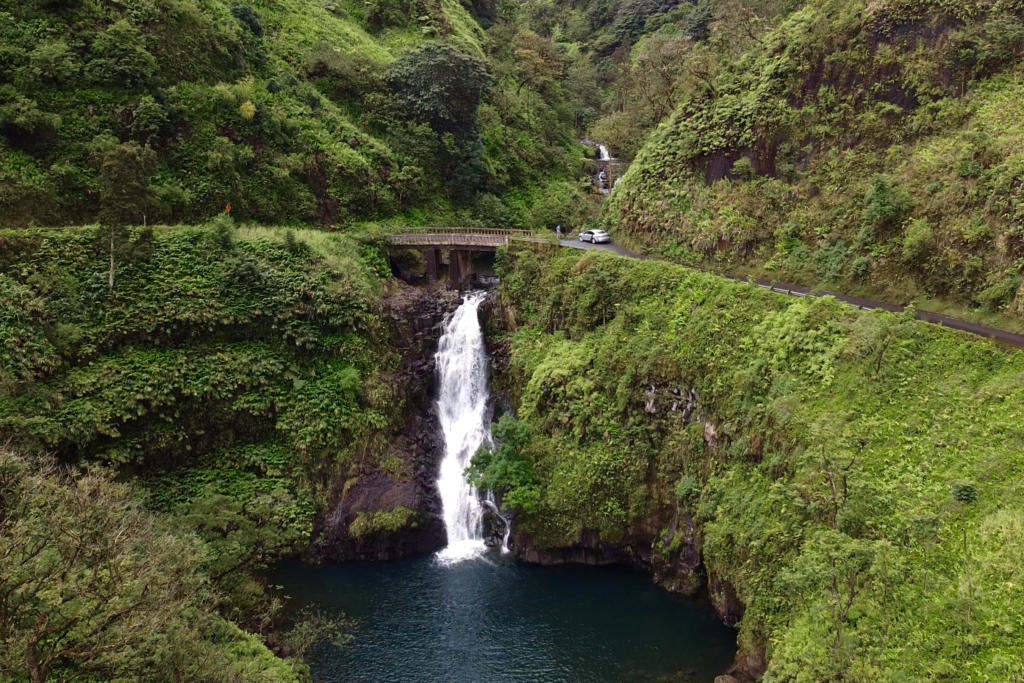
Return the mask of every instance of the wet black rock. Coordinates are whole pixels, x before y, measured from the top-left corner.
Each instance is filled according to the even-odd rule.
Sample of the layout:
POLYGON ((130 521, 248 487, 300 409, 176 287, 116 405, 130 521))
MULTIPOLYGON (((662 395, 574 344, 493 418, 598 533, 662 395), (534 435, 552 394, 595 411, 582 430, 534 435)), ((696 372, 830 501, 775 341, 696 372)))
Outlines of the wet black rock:
POLYGON ((497 508, 491 503, 485 501, 482 521, 484 540, 486 546, 490 548, 499 548, 503 546, 508 529, 508 522, 505 516, 499 512, 497 508))

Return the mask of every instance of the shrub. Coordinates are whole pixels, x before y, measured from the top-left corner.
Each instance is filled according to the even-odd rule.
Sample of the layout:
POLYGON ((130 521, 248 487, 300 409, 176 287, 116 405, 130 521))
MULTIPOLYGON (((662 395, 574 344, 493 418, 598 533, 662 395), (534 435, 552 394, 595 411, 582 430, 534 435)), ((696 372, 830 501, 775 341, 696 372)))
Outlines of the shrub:
POLYGON ((750 180, 756 175, 754 167, 751 161, 748 157, 744 156, 739 159, 733 164, 731 172, 732 176, 741 180, 750 180))
POLYGON ((367 22, 371 28, 378 31, 390 27, 404 27, 410 24, 415 8, 409 0, 370 0, 366 3, 368 7, 367 22))
POLYGON ((307 60, 306 70, 309 75, 318 80, 322 90, 337 100, 363 95, 380 89, 384 69, 372 59, 356 51, 342 51, 329 42, 322 42, 315 47, 307 60))
POLYGON ((416 513, 407 507, 398 507, 390 511, 360 512, 350 526, 349 533, 354 538, 394 533, 408 526, 415 519, 416 513))
POLYGON ((933 232, 927 219, 917 219, 910 223, 905 234, 902 245, 902 254, 904 261, 909 262, 917 261, 928 254, 932 247, 933 241, 933 232))
POLYGON ((701 491, 701 486, 699 481, 692 476, 686 475, 681 478, 676 487, 676 496, 680 501, 689 506, 693 506, 698 502, 701 491))
POLYGON ((526 453, 532 439, 531 430, 527 424, 506 415, 494 427, 494 436, 498 446, 483 446, 473 458, 468 473, 469 480, 479 489, 493 491, 502 495, 502 502, 507 508, 528 512, 535 511, 540 501, 540 493, 532 459, 526 453))
POLYGON ((975 296, 975 301, 989 311, 999 311, 1007 307, 1016 295, 1022 280, 1019 274, 1015 273, 1008 276, 1001 276, 975 296))
POLYGON ((288 252, 295 256, 300 256, 309 252, 309 247, 306 243, 298 238, 294 230, 287 230, 285 233, 285 247, 288 252))
POLYGON ((255 104, 251 100, 247 100, 240 105, 238 110, 241 116, 247 121, 251 121, 256 117, 258 110, 255 104))
POLYGON ((866 256, 860 256, 853 261, 850 268, 851 274, 854 278, 863 280, 870 274, 871 268, 871 259, 866 256))
POLYGON ((865 196, 861 219, 862 230, 858 240, 862 246, 873 243, 878 236, 894 231, 902 224, 912 207, 910 196, 902 189, 896 186, 889 176, 881 174, 874 177, 871 188, 865 196))
POLYGON ((251 6, 243 4, 237 4, 231 7, 232 14, 256 36, 262 38, 264 35, 264 29, 258 15, 251 6))
POLYGON ((841 242, 821 247, 813 256, 815 267, 819 277, 823 280, 828 281, 836 281, 841 278, 847 254, 847 248, 845 243, 841 242))

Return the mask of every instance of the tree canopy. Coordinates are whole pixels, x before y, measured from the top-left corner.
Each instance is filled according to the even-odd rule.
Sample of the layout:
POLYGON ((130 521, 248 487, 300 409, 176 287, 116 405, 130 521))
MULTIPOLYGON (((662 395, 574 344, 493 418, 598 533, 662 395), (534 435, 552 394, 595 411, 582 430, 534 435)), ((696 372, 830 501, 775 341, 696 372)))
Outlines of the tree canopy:
POLYGON ((432 42, 396 60, 387 76, 392 90, 398 97, 403 108, 412 119, 429 124, 436 133, 450 133, 462 138, 470 138, 476 133, 476 111, 492 85, 493 80, 486 61, 461 51, 446 43, 432 42))

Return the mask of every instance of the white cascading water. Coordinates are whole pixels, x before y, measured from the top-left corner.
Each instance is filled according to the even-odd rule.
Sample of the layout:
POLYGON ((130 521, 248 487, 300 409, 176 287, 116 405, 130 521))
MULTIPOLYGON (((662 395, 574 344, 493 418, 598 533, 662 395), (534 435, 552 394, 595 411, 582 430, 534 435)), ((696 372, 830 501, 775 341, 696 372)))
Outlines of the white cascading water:
POLYGON ((608 148, 604 145, 598 145, 599 152, 600 156, 600 161, 611 161, 612 159, 610 156, 608 148))
POLYGON ((449 545, 437 555, 443 562, 456 562, 479 555, 485 550, 483 531, 483 510, 478 493, 466 480, 464 474, 478 448, 492 439, 487 418, 487 405, 489 397, 487 363, 483 334, 477 312, 487 294, 480 292, 473 292, 464 296, 463 302, 448 323, 440 342, 436 358, 440 383, 438 410, 445 446, 438 482, 449 545))

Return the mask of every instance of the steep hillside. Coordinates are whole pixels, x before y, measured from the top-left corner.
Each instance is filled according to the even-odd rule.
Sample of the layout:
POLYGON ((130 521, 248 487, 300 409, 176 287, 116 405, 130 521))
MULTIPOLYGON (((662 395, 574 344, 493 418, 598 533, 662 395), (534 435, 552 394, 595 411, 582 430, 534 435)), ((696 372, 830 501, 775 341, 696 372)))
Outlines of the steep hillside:
POLYGON ((260 573, 279 558, 308 550, 317 520, 321 531, 332 535, 333 552, 375 558, 443 544, 432 491, 423 494, 414 476, 426 444, 407 443, 402 428, 428 398, 430 369, 407 368, 418 356, 404 351, 420 338, 412 326, 425 324, 412 305, 390 314, 388 300, 397 296, 386 261, 374 245, 317 232, 235 228, 224 218, 213 226, 133 231, 110 253, 107 231, 93 228, 0 231, 0 467, 4 486, 29 491, 42 487, 51 492, 12 512, 5 506, 22 497, 5 494, 0 509, 0 584, 12 608, 0 615, 0 673, 22 678, 33 659, 23 649, 33 641, 33 624, 63 625, 40 642, 41 658, 55 652, 52 667, 114 679, 122 666, 141 678, 205 680, 270 679, 301 675, 304 664, 274 661, 258 634, 283 655, 299 655, 317 639, 316 620, 300 624, 297 638, 278 638, 280 602, 268 595, 260 573), (153 581, 192 586, 194 597, 166 589, 167 609, 179 604, 187 624, 161 619, 131 581, 101 577, 105 563, 130 565, 153 581), (39 594, 17 580, 18 575, 45 576, 64 564, 49 593, 39 594), (133 534, 154 553, 180 555, 173 564, 155 567, 127 541, 133 534), (74 628, 79 612, 101 624, 109 617, 115 632, 74 628), (195 672, 203 647, 224 664, 195 672), (110 632, 111 650, 97 660, 74 652, 99 649, 110 632), (105 597, 125 601, 122 613, 104 614, 105 597), (103 503, 71 513, 76 495, 103 503), (324 521, 341 500, 352 517, 324 521), (57 535, 71 516, 84 535, 57 535), (40 538, 50 554, 37 558, 32 549, 40 538), (145 630, 122 642, 117 634, 145 630), (75 600, 48 599, 64 591, 75 600), (123 535, 105 535, 124 524, 123 535), (395 536, 409 526, 417 533, 395 536), (164 646, 180 642, 180 653, 164 646), (109 484, 111 474, 126 483, 109 484))
POLYGON ((591 138, 605 144, 620 159, 631 162, 649 132, 675 109, 687 91, 713 77, 715 62, 737 56, 752 47, 779 16, 792 9, 791 4, 765 0, 699 0, 692 2, 673 0, 580 0, 570 3, 542 0, 526 3, 507 3, 502 8, 515 9, 516 22, 553 41, 570 61, 565 86, 574 93, 577 126, 591 138))
MULTIPOLYGON (((348 2, 326 3, 303 0, 234 4, 217 0, 148 0, 128 3, 79 0, 48 2, 0 2, 0 226, 80 224, 98 219, 130 224, 208 219, 231 205, 234 216, 266 222, 335 224, 397 215, 419 206, 435 214, 459 206, 485 222, 501 215, 499 195, 576 177, 582 156, 574 141, 573 121, 554 92, 540 96, 501 55, 477 19, 489 24, 496 18, 493 3, 478 2, 466 7, 454 0, 348 2), (112 200, 107 171, 129 157, 136 186, 125 201, 112 200)), ((515 216, 528 224, 531 214, 515 216)))
POLYGON ((1017 680, 1023 676, 1021 619, 1024 512, 1022 507, 1024 356, 899 315, 861 312, 830 299, 796 300, 680 267, 598 254, 561 253, 544 257, 520 251, 503 259, 502 306, 491 321, 508 336, 494 338, 497 350, 507 350, 507 369, 496 378, 517 412, 496 426, 500 447, 476 456, 473 477, 501 493, 504 504, 515 511, 516 553, 535 562, 626 562, 652 573, 664 586, 690 594, 706 586, 722 618, 740 627, 740 671, 778 681, 1017 680))
POLYGON ((903 0, 879 3, 833 0, 798 8, 741 58, 715 62, 707 80, 693 83, 674 112, 649 139, 631 172, 613 197, 604 218, 622 238, 662 256, 733 272, 745 269, 791 281, 826 285, 900 301, 920 298, 928 307, 978 307, 978 315, 1006 314, 1003 324, 1016 327, 1024 310, 1021 288, 1022 216, 1021 58, 1024 51, 1023 7, 1018 3, 938 3, 903 0))

